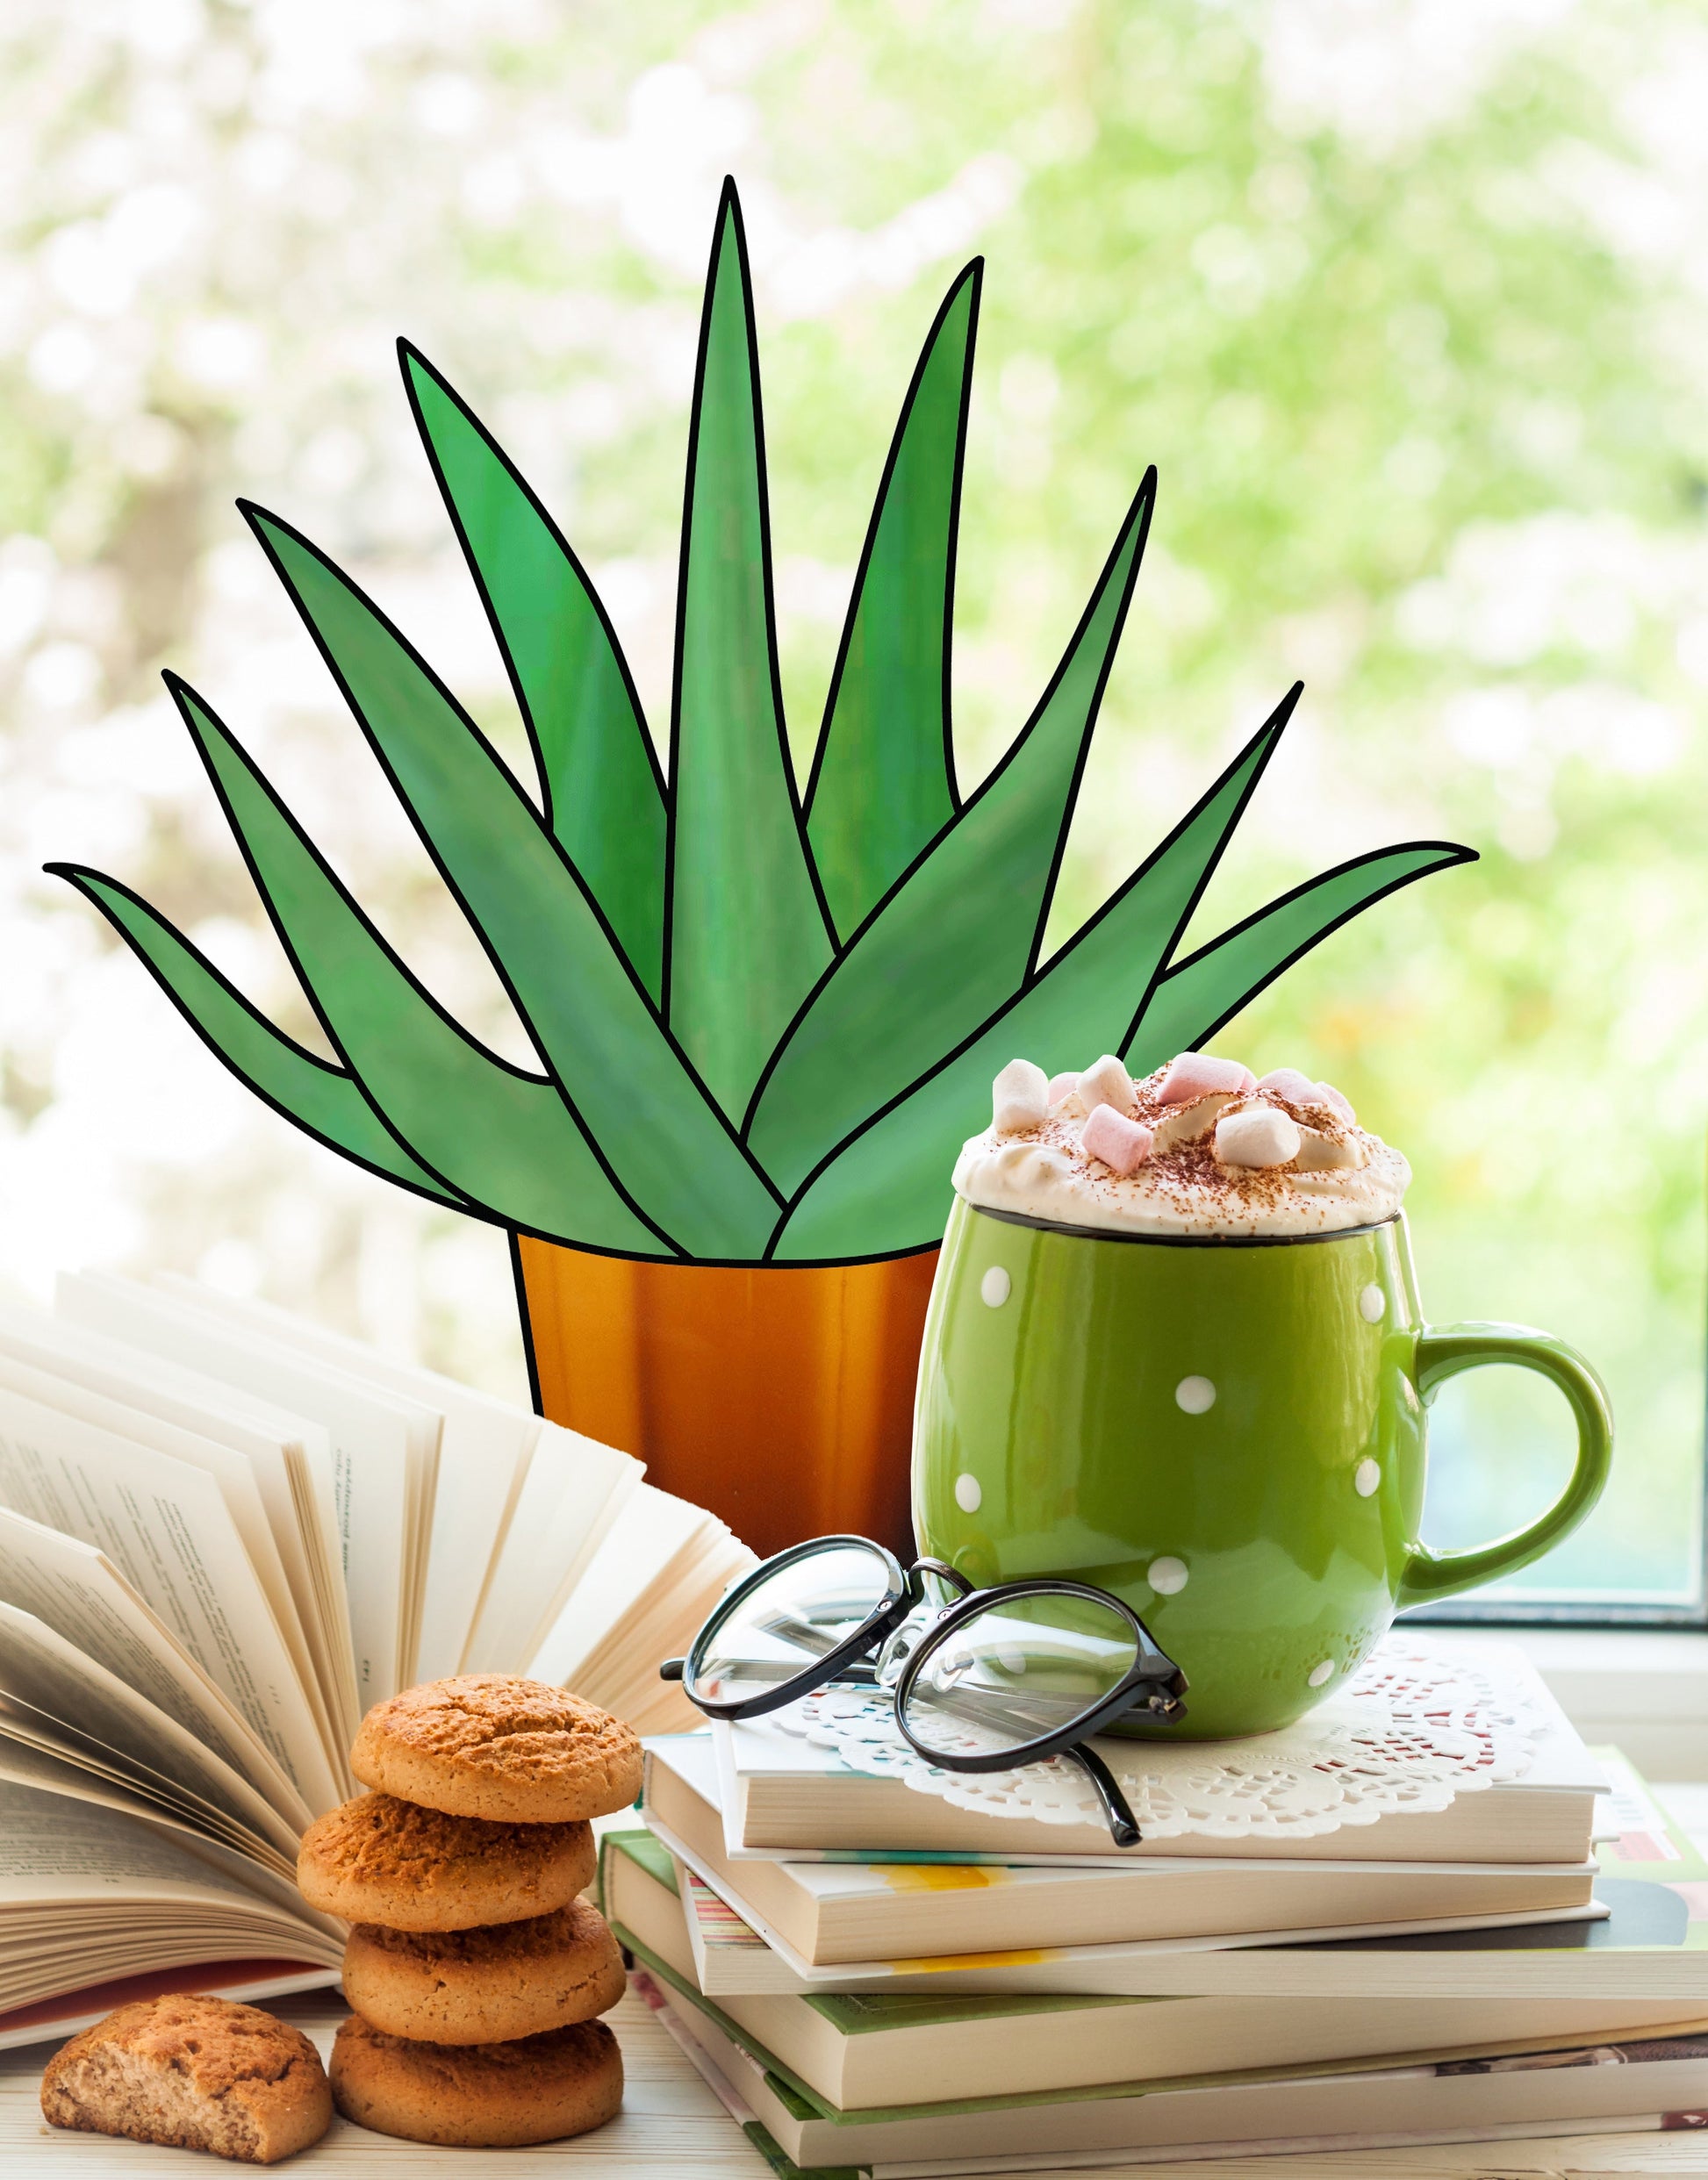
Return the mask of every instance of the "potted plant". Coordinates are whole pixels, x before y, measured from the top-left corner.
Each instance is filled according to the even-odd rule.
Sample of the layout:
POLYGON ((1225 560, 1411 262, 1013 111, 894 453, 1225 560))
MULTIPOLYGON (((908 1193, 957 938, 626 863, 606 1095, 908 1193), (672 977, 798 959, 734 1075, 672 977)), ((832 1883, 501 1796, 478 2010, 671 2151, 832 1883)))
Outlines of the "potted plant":
POLYGON ((243 507, 406 812, 492 960, 536 1048, 537 1069, 510 1065, 453 1021, 398 959, 231 734, 185 683, 167 677, 262 898, 338 1058, 328 1065, 275 1029, 176 930, 122 883, 83 867, 52 865, 97 904, 222 1061, 297 1125, 372 1172, 510 1231, 536 1397, 544 1413, 645 1457, 656 1481, 717 1509, 757 1550, 837 1528, 905 1541, 910 1397, 924 1307, 958 1144, 987 1120, 991 1077, 1017 1052, 1061 1070, 1113 1051, 1140 1073, 1206 1037, 1293 961, 1374 900, 1468 851, 1430 842, 1368 854, 1295 889, 1184 958, 1180 939, 1299 696, 1296 686, 1209 792, 1070 942, 1044 959, 1042 939, 1090 739, 1152 520, 1155 472, 1143 479, 1056 673, 1010 749, 973 794, 957 790, 946 686, 959 490, 980 266, 958 276, 930 329, 882 473, 806 791, 793 779, 779 695, 755 324, 737 197, 725 186, 706 290, 687 464, 668 768, 661 767, 616 636, 585 570, 516 469, 428 362, 400 343, 404 377, 424 443, 506 662, 537 763, 537 800, 527 794, 421 656, 331 561, 278 518, 243 507))

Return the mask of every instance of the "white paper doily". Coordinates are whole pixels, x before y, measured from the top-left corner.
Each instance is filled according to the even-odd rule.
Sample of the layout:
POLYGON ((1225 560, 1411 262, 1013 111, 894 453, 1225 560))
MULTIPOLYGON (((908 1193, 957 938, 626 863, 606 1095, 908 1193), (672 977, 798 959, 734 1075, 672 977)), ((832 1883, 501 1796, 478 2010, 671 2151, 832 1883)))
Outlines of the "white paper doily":
MULTIPOLYGON (((1229 1839, 1307 1837, 1373 1823, 1395 1811, 1439 1812, 1461 1794, 1517 1780, 1525 1775, 1547 1719, 1521 1689, 1497 1684, 1474 1663, 1414 1637, 1389 1637, 1343 1689, 1291 1727, 1237 1743, 1173 1743, 1101 1739, 1096 1745, 1120 1782, 1147 1840, 1189 1835, 1229 1839)), ((1062 1760, 995 1773, 956 1773, 931 1765, 908 1747, 895 1729, 892 1698, 886 1691, 831 1688, 773 1715, 767 1724, 832 1750, 852 1770, 892 1777, 971 1811, 1102 1827, 1102 1811, 1080 1768, 1062 1760)))

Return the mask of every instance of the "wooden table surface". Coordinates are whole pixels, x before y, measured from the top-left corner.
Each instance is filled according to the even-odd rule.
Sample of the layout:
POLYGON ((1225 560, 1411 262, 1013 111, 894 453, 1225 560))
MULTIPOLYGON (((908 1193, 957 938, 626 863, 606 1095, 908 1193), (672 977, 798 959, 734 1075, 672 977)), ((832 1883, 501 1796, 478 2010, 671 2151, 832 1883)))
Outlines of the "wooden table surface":
MULTIPOLYGON (((622 2041, 627 2082, 624 2110, 615 2121, 589 2136, 540 2148, 482 2153, 428 2148, 367 2132, 339 2119, 321 2142, 280 2169, 317 2176, 398 2175, 398 2179, 484 2170, 520 2180, 635 2180, 635 2176, 693 2176, 695 2180, 766 2180, 768 2168, 655 2019, 630 1995, 610 2018, 622 2041)), ((1651 2133, 1323 2155, 1102 2165, 1095 2169, 1109 2180, 1296 2180, 1306 2172, 1332 2180, 1599 2180, 1602 2176, 1643 2175, 1649 2180, 1708 2180, 1708 2138, 1651 2133)), ((39 2069, 54 2047, 43 2045, 0 2053, 0 2173, 5 2180, 92 2179, 208 2180, 223 2167, 207 2156, 51 2129, 41 2119, 38 2100, 39 2069)), ((335 1998, 319 1994, 276 2003, 272 2010, 302 2026, 325 2053, 346 2010, 335 1998)))

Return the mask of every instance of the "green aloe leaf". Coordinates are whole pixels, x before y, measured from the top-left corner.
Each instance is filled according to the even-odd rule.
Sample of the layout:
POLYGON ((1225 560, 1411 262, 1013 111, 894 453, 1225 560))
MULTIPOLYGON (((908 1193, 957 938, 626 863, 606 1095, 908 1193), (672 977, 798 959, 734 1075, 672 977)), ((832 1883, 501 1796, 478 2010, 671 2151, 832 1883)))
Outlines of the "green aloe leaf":
POLYGON ((928 1244, 941 1233, 949 1202, 950 1175, 961 1142, 988 1122, 991 1079, 1008 1060, 1023 1054, 1052 1072, 1085 1065, 1101 1051, 1118 1051, 1185 929, 1301 694, 1296 687, 1191 812, 1090 921, 1012 997, 933 1070, 835 1151, 798 1193, 772 1245, 775 1256, 788 1260, 886 1254, 928 1244))
POLYGON ((1139 1010, 1139 1028, 1128 1027, 1123 929, 1132 882, 1057 957, 1039 981, 963 1053, 841 1154, 804 1194, 775 1245, 779 1261, 902 1253, 937 1238, 951 1200, 950 1174, 961 1143, 988 1124, 990 1079, 1016 1052, 1035 1058, 1051 1071, 1080 1064, 1096 1050, 1126 1051, 1146 1071, 1180 1051, 1196 1048, 1281 971, 1364 907, 1433 871, 1476 858, 1452 843, 1414 843, 1371 855, 1305 886, 1240 927, 1227 954, 1218 940, 1181 965, 1179 993, 1159 1008, 1168 979, 1139 1010), (1279 917, 1268 949, 1240 943, 1272 916, 1279 917), (1051 989, 1051 975, 1065 959, 1080 963, 1078 974, 1051 989))
MULTIPOLYGON (((1136 495, 1089 603, 1044 698, 1001 761, 900 883, 822 980, 763 1081, 748 1140, 779 1187, 794 1188, 823 1152, 922 1076, 1012 996, 1033 973, 1093 730, 1140 563, 1154 501, 1154 470, 1136 495)), ((1160 875, 1152 882, 1160 900, 1168 889, 1160 875)))
POLYGON ((666 809, 662 776, 620 642, 586 572, 533 491, 465 404, 417 350, 399 342, 405 384, 423 442, 499 644, 535 756, 547 822, 581 875, 644 988, 656 1004, 662 996, 666 809))
POLYGON ((189 942, 129 888, 92 869, 52 863, 46 867, 76 887, 103 912, 191 1026, 224 1064, 272 1108, 319 1142, 376 1173, 459 1209, 491 1216, 491 1212, 444 1185, 410 1155, 380 1120, 353 1076, 313 1055, 279 1031, 189 942))
POLYGON ((591 895, 501 762, 435 676, 379 611, 327 557, 276 518, 244 507, 425 845, 485 948, 551 1074, 628 1200, 683 1251, 698 1259, 742 1258, 757 1251, 776 1215, 776 1196, 702 1089, 613 940, 591 895))
POLYGON ((470 1037, 411 975, 355 905, 272 788, 217 717, 186 685, 169 676, 168 684, 191 732, 251 875, 300 980, 341 1059, 400 1142, 440 1180, 505 1222, 553 1237, 571 1237, 591 1247, 649 1255, 670 1254, 669 1242, 622 1197, 552 1082, 513 1067, 470 1037))
POLYGON ((1449 843, 1418 843, 1366 855, 1298 886, 1173 966, 1156 989, 1125 1046, 1119 1048, 1136 1074, 1148 1073, 1182 1050, 1193 1049, 1211 1036, 1295 962, 1347 921, 1381 899, 1435 870, 1478 859, 1473 851, 1449 843))
POLYGON ((667 940, 667 1019, 715 1100, 733 1120, 743 1114, 761 1070, 832 952, 832 939, 797 805, 778 676, 759 386, 745 245, 733 184, 726 184, 714 238, 702 325, 684 514, 671 769, 670 918, 667 940))
POLYGON ((855 930, 957 808, 951 708, 950 670, 956 547, 967 416, 983 262, 975 259, 953 283, 928 335, 894 434, 858 570, 805 802, 810 843, 836 929, 844 937, 855 930))

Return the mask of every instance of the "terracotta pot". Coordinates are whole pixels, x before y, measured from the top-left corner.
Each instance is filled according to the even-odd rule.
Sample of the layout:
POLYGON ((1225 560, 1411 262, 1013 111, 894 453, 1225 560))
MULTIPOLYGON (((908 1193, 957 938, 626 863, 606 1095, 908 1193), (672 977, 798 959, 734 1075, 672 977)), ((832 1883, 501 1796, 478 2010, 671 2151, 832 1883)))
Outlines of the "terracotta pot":
POLYGON ((828 1267, 729 1267, 631 1261, 520 1237, 514 1242, 520 1302, 540 1413, 645 1460, 650 1483, 714 1510, 761 1556, 813 1535, 844 1531, 868 1535, 910 1558, 909 1469, 915 1380, 937 1251, 880 1262, 828 1267))

